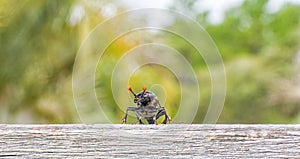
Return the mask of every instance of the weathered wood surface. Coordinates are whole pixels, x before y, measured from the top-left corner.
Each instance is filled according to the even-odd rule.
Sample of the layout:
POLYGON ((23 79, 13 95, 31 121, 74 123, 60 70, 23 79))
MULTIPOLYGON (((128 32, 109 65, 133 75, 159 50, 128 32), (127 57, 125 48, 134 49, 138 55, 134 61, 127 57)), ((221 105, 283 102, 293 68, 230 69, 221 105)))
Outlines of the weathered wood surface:
POLYGON ((97 125, 0 125, 0 157, 41 158, 53 157, 56 158, 80 158, 84 157, 89 158, 257 158, 300 158, 300 125, 190 125, 182 124, 160 125, 118 125, 108 124, 102 125, 97 125))

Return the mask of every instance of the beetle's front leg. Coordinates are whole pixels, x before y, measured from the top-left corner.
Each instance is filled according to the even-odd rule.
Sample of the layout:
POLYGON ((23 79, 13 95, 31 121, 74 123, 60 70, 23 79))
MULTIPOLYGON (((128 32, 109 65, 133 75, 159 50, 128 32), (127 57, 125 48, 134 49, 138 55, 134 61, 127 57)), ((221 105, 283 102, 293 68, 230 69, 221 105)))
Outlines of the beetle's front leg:
POLYGON ((156 116, 156 118, 157 120, 160 116, 165 115, 165 118, 163 122, 161 123, 164 124, 165 124, 169 121, 171 121, 171 118, 167 113, 163 107, 161 107, 158 112, 156 116))
POLYGON ((153 118, 154 124, 158 125, 157 120, 158 119, 157 116, 154 116, 153 118))
POLYGON ((142 119, 141 121, 142 116, 139 114, 137 110, 139 109, 136 107, 129 107, 126 109, 126 113, 122 120, 122 124, 126 123, 127 118, 128 114, 128 111, 133 111, 136 115, 139 122, 139 124, 143 124, 142 119))
POLYGON ((166 112, 165 114, 165 118, 163 122, 161 123, 166 124, 169 120, 169 124, 172 120, 171 118, 166 112))
POLYGON ((122 124, 126 123, 127 118, 128 114, 128 111, 132 111, 136 113, 137 108, 135 107, 129 107, 126 109, 126 113, 122 120, 122 124))
POLYGON ((138 119, 139 124, 144 124, 141 119, 142 118, 137 116, 137 121, 138 119))

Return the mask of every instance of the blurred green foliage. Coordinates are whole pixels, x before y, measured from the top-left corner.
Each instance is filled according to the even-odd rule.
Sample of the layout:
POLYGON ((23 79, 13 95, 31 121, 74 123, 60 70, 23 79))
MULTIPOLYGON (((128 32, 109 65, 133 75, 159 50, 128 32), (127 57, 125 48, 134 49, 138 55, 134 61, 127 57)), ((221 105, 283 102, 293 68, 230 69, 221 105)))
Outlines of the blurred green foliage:
MULTIPOLYGON (((127 8, 118 1, 105 1, 45 0, 36 1, 30 0, 1 0, 0 6, 0 123, 76 123, 80 122, 73 100, 72 91, 72 70, 77 51, 91 30, 107 18, 104 10, 113 6, 118 14, 127 8)), ((180 8, 181 5, 194 14, 197 20, 207 31, 215 42, 223 58, 227 75, 227 95, 223 111, 218 123, 300 123, 300 54, 299 50, 300 38, 300 6, 288 3, 275 13, 268 13, 265 8, 268 1, 264 0, 247 0, 240 6, 226 12, 224 20, 221 24, 210 24, 208 18, 208 12, 200 13, 192 9, 195 3, 188 1, 174 1, 171 8, 180 8)), ((176 49, 186 57, 197 74, 200 85, 201 95, 199 108, 194 123, 201 123, 205 115, 210 99, 212 87, 208 70, 202 58, 197 56, 195 48, 181 38, 164 32, 150 34, 145 31, 138 31, 129 35, 118 38, 108 47, 99 64, 96 73, 96 91, 98 99, 104 106, 105 112, 114 123, 119 123, 124 114, 115 103, 112 94, 110 81, 114 66, 126 51, 141 44, 151 42, 163 42, 176 49)), ((172 116, 176 114, 180 100, 180 87, 176 79, 169 70, 153 65, 148 65, 135 72, 129 81, 133 88, 140 88, 144 85, 149 86, 157 84, 164 86, 167 96, 165 101, 167 110, 172 116)), ((173 22, 180 29, 184 29, 180 23, 173 22)), ((119 25, 129 25, 125 20, 119 25)), ((111 36, 107 29, 107 37, 111 36)), ((111 26, 115 29, 120 26, 111 26)))

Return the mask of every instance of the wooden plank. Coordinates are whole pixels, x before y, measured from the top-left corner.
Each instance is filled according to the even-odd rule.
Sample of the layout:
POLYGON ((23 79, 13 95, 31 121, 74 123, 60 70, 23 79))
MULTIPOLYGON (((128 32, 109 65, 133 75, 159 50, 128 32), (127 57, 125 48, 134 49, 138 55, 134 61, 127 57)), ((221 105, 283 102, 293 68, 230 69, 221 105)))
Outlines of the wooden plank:
POLYGON ((300 158, 300 125, 195 125, 180 124, 160 125, 118 125, 111 124, 83 125, 2 125, 0 127, 0 157, 6 157, 43 158, 51 157, 58 158, 147 158, 257 158, 274 158, 278 157, 283 158, 300 158))

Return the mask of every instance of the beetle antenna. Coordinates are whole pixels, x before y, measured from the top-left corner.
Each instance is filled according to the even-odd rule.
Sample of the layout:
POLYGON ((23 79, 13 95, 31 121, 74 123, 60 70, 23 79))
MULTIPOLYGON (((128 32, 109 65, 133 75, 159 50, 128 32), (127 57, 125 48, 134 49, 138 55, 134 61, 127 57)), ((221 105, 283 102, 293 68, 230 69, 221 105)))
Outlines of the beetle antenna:
POLYGON ((144 86, 143 85, 143 89, 142 87, 143 91, 142 96, 143 96, 147 88, 144 86))
POLYGON ((136 96, 136 94, 132 91, 131 86, 128 86, 128 90, 134 95, 135 98, 136 96))

